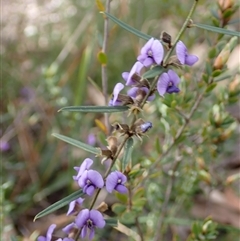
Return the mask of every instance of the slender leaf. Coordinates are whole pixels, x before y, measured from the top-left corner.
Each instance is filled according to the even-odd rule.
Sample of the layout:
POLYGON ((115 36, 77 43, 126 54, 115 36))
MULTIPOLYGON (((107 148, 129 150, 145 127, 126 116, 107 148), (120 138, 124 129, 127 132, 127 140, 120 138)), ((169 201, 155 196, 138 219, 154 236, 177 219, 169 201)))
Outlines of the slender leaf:
POLYGON ((130 26, 118 19, 112 15, 108 13, 104 12, 101 13, 103 13, 108 17, 114 22, 126 30, 139 37, 143 39, 148 40, 151 38, 153 37, 151 36, 141 32, 138 30, 130 26))
POLYGON ((67 106, 69 107, 64 107, 59 110, 58 112, 62 111, 79 112, 97 113, 108 113, 119 112, 123 112, 129 109, 129 107, 125 106, 67 106))
POLYGON ((126 143, 125 145, 125 149, 123 158, 122 167, 123 165, 123 169, 124 171, 126 167, 131 158, 133 147, 132 149, 133 145, 133 139, 131 138, 129 138, 126 143))
POLYGON ((193 26, 203 29, 210 31, 215 32, 226 35, 230 35, 240 37, 240 32, 235 31, 226 29, 213 26, 209 25, 202 24, 196 23, 194 23, 193 26))
POLYGON ((98 155, 100 155, 100 150, 89 145, 80 141, 67 137, 66 136, 55 133, 52 134, 52 135, 59 139, 64 141, 72 145, 82 149, 88 152, 98 155))
POLYGON ((160 66, 156 66, 151 69, 144 73, 142 77, 146 79, 149 78, 153 78, 159 75, 164 71, 163 67, 160 66))
POLYGON ((77 199, 78 198, 83 196, 84 194, 82 190, 79 190, 75 192, 66 197, 51 205, 42 211, 37 214, 34 218, 34 222, 37 219, 47 215, 67 205, 72 201, 77 199))
POLYGON ((82 105, 86 95, 87 75, 90 64, 91 59, 91 55, 93 47, 93 44, 89 45, 84 50, 81 56, 81 58, 79 66, 78 77, 78 81, 75 81, 74 86, 74 94, 75 92, 74 101, 74 105, 82 105))
POLYGON ((107 218, 106 220, 105 218, 106 224, 106 225, 113 226, 111 227, 116 227, 118 224, 118 220, 113 218, 107 218))

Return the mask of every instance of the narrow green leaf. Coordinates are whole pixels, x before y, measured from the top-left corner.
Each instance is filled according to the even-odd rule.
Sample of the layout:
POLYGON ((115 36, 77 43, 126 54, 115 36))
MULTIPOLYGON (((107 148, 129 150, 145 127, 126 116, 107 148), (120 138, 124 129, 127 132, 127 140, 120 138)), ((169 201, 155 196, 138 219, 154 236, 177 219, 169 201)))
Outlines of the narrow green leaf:
POLYGON ((138 30, 130 26, 118 19, 112 15, 108 13, 104 12, 101 13, 103 13, 114 22, 126 30, 139 37, 143 39, 148 40, 151 38, 153 37, 151 36, 141 32, 138 30))
POLYGON ((37 219, 47 215, 67 205, 72 201, 77 199, 78 198, 83 196, 84 194, 82 190, 79 190, 75 192, 66 197, 51 205, 42 211, 37 214, 34 218, 34 222, 37 219))
POLYGON ((215 83, 210 84, 205 91, 207 93, 211 92, 217 85, 217 83, 213 82, 215 83))
POLYGON ((75 81, 74 84, 74 94, 75 92, 74 99, 74 105, 79 105, 83 104, 86 94, 87 78, 88 70, 90 66, 91 56, 92 51, 93 47, 93 44, 92 44, 88 46, 84 50, 81 56, 78 73, 78 81, 75 81))
POLYGON ((106 220, 105 218, 106 224, 106 225, 113 226, 111 227, 116 227, 118 224, 118 220, 113 218, 107 218, 106 220))
POLYGON ((67 106, 69 107, 64 107, 59 110, 58 112, 62 111, 79 112, 96 113, 108 113, 119 112, 123 112, 129 109, 129 107, 125 106, 67 106))
POLYGON ((88 152, 98 155, 100 155, 100 150, 96 148, 82 142, 71 138, 67 137, 66 136, 55 133, 52 134, 52 135, 59 139, 64 141, 72 145, 82 149, 88 152))
POLYGON ((125 145, 125 149, 122 163, 123 169, 124 171, 126 167, 131 158, 133 147, 132 149, 133 145, 133 139, 131 138, 129 138, 126 143, 125 145))
POLYGON ((193 26, 203 29, 210 31, 215 32, 226 35, 230 35, 240 37, 240 32, 235 31, 222 28, 216 27, 209 25, 202 24, 196 23, 195 23, 191 26, 193 26))
POLYGON ((160 66, 156 66, 154 67, 143 74, 142 78, 146 79, 149 78, 154 78, 154 77, 159 75, 164 72, 164 68, 160 66))

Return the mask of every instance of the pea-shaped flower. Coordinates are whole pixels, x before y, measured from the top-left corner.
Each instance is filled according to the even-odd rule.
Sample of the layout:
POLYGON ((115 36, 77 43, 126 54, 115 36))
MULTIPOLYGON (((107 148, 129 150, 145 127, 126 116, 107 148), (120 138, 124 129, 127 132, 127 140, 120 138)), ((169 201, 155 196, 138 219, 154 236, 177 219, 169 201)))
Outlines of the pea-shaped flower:
POLYGON ((149 67, 153 64, 157 64, 160 65, 163 59, 164 54, 164 50, 162 45, 160 41, 158 40, 154 40, 154 38, 151 38, 143 47, 141 50, 141 54, 137 57, 137 60, 141 62, 145 67, 149 67))
MULTIPOLYGON (((47 232, 46 237, 42 236, 39 236, 37 239, 37 241, 51 241, 52 239, 52 235, 55 228, 56 228, 56 224, 51 224, 53 225, 50 225, 47 232)), ((60 241, 75 241, 71 238, 66 237, 64 238, 55 239, 53 240, 60 241)))
POLYGON ((104 186, 104 182, 102 177, 100 173, 94 170, 85 170, 81 176, 78 180, 78 181, 79 186, 83 189, 83 192, 90 196, 93 194, 96 188, 101 188, 104 186))
POLYGON ((114 171, 109 174, 106 179, 106 188, 109 193, 112 193, 113 190, 115 190, 121 193, 126 193, 127 191, 127 189, 124 184, 127 180, 126 176, 122 173, 118 171, 114 171))
POLYGON ((89 170, 89 169, 93 163, 93 160, 89 158, 86 158, 82 163, 80 167, 74 167, 74 169, 78 172, 76 176, 73 176, 73 178, 76 182, 79 179, 85 170, 89 170))
POLYGON ((134 76, 134 74, 140 75, 141 70, 144 66, 141 62, 137 61, 133 66, 131 70, 129 71, 131 72, 123 72, 122 75, 123 79, 126 81, 126 85, 129 86, 133 85, 137 83, 132 77, 134 76))
POLYGON ((185 64, 191 66, 197 62, 198 61, 198 57, 196 55, 192 55, 188 54, 188 52, 187 48, 183 42, 182 41, 178 41, 177 45, 176 46, 176 51, 177 57, 181 64, 185 64))
POLYGON ((165 93, 170 93, 168 94, 174 93, 178 93, 180 91, 178 87, 180 80, 178 76, 173 70, 169 70, 167 73, 163 73, 159 78, 157 85, 157 89, 160 95, 160 96, 164 96, 165 93))
POLYGON ((78 228, 81 229, 81 237, 83 238, 87 235, 88 229, 90 230, 89 237, 90 240, 93 239, 95 232, 95 228, 103 228, 105 225, 105 221, 102 215, 99 211, 95 210, 93 210, 83 209, 78 215, 76 218, 75 222, 78 228))
POLYGON ((84 200, 83 198, 79 198, 75 200, 71 202, 70 201, 68 212, 67 211, 67 216, 73 214, 74 213, 77 206, 81 206, 84 200))
POLYGON ((37 239, 37 241, 51 241, 52 237, 52 234, 55 228, 56 228, 56 224, 51 224, 53 225, 50 225, 47 231, 46 237, 42 236, 39 236, 37 239))

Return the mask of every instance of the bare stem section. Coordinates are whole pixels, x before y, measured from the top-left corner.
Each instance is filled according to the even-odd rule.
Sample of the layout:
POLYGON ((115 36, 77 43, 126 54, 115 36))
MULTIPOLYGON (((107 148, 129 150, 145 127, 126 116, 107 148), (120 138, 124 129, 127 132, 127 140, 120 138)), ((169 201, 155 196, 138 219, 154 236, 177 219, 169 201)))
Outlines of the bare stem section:
MULTIPOLYGON (((105 105, 109 104, 108 103, 108 83, 107 70, 107 66, 102 64, 102 88, 105 101, 105 105)), ((107 47, 109 34, 109 20, 106 16, 105 18, 104 23, 104 34, 103 41, 102 52, 106 54, 107 47)), ((109 116, 107 113, 104 114, 105 118, 105 125, 107 129, 107 133, 109 133, 110 129, 109 116)), ((110 4, 111 0, 106 0, 105 11, 105 12, 110 13, 110 4)))

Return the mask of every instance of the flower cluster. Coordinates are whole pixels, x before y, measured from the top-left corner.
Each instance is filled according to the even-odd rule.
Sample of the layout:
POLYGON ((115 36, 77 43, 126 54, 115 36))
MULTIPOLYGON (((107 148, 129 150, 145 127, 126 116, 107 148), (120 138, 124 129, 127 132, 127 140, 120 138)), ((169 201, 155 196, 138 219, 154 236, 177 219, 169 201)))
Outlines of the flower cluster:
MULTIPOLYGON (((103 188, 104 184, 104 182, 103 178, 100 173, 94 170, 90 169, 91 165, 93 164, 93 160, 89 159, 91 158, 86 158, 83 162, 80 167, 74 167, 74 169, 78 172, 76 176, 73 176, 73 179, 78 182, 78 185, 82 188, 83 192, 90 196, 94 193, 95 189, 99 188, 103 188)), ((122 173, 118 171, 114 171, 109 174, 106 179, 106 188, 109 193, 112 193, 113 189, 121 193, 125 193, 127 192, 127 188, 123 185, 126 181, 127 180, 126 176, 122 173)))
MULTIPOLYGON (((147 80, 141 77, 141 71, 145 68, 150 68, 153 66, 163 66, 164 50, 162 43, 158 40, 151 38, 142 48, 140 54, 137 58, 137 62, 133 66, 130 72, 123 72, 122 76, 126 83, 124 84, 127 86, 131 86, 126 95, 120 94, 120 92, 124 89, 124 85, 121 83, 117 83, 114 88, 112 97, 109 103, 110 106, 127 105, 141 102, 148 93, 147 101, 152 101, 155 97, 154 93, 155 87, 150 93, 150 86, 147 80)), ((156 88, 160 96, 164 97, 166 93, 170 94, 174 93, 178 93, 180 90, 178 86, 180 81, 180 79, 176 73, 171 69, 167 70, 169 71, 162 73, 158 79, 156 88)), ((178 41, 176 46, 176 50, 177 60, 179 65, 187 65, 191 66, 197 62, 198 58, 197 56, 188 54, 188 50, 182 41, 178 41)))
MULTIPOLYGON (((79 167, 73 167, 77 172, 77 176, 73 176, 73 180, 75 180, 86 195, 92 196, 94 192, 97 188, 101 189, 105 185, 108 192, 111 193, 115 190, 120 193, 126 193, 127 189, 125 185, 127 178, 124 174, 118 171, 114 171, 109 174, 106 178, 105 183, 101 174, 94 170, 90 169, 93 163, 93 160, 87 157, 79 167)), ((100 211, 91 209, 82 209, 82 205, 84 201, 84 198, 79 198, 71 202, 70 201, 68 212, 67 210, 67 215, 77 215, 74 222, 66 226, 63 231, 71 237, 72 232, 74 235, 79 230, 81 230, 81 237, 84 238, 89 232, 89 240, 93 239, 95 232, 95 228, 103 228, 106 222, 105 221, 103 215, 100 211)), ((46 236, 47 237, 41 236, 38 237, 38 241, 51 241, 53 232, 57 225, 53 224, 48 228, 46 236)), ((73 241, 72 238, 67 237, 62 239, 63 238, 55 239, 58 241, 73 241)))
MULTIPOLYGON (((156 89, 162 98, 166 93, 170 94, 180 92, 179 85, 180 79, 176 73, 171 68, 171 63, 163 63, 164 55, 164 48, 161 41, 151 38, 143 47, 140 54, 137 58, 137 62, 133 66, 130 72, 123 72, 122 77, 125 81, 125 85, 130 87, 126 95, 120 93, 124 88, 123 83, 117 83, 113 91, 113 96, 109 103, 110 106, 127 105, 135 105, 137 109, 142 102, 143 104, 143 100, 152 101, 155 97, 155 93, 156 89), (143 78, 141 74, 144 68, 151 68, 154 66, 161 66, 166 69, 158 78, 155 86, 150 86, 148 80, 143 78)), ((80 234, 83 239, 88 235, 90 241, 94 237, 96 228, 103 228, 106 222, 102 213, 106 208, 100 207, 92 209, 93 204, 89 209, 83 208, 84 198, 79 198, 70 202, 67 215, 75 215, 75 220, 62 229, 69 237, 59 238, 53 237, 53 233, 56 226, 54 223, 48 229, 46 237, 42 236, 38 237, 38 241, 51 241, 52 239, 59 241, 73 241, 72 237, 78 237, 80 234)), ((121 171, 108 171, 104 178, 98 171, 91 169, 94 161, 90 158, 86 158, 81 165, 73 168, 77 173, 73 177, 84 194, 91 196, 95 193, 95 190, 99 190, 105 187, 108 193, 115 191, 121 193, 127 193, 128 189, 125 185, 127 178, 121 171)), ((130 126, 125 123, 117 123, 113 124, 114 129, 122 135, 126 135, 129 138, 136 135, 140 140, 152 126, 151 122, 136 118, 130 126)), ((176 44, 177 65, 187 65, 191 66, 198 61, 198 57, 194 55, 189 55, 186 46, 180 41, 176 44)), ((115 160, 118 152, 118 139, 114 136, 109 136, 107 139, 108 144, 107 149, 101 150, 101 155, 108 159, 115 160)), ((95 143, 94 138, 92 143, 95 143)))

